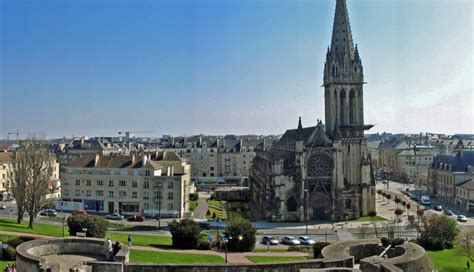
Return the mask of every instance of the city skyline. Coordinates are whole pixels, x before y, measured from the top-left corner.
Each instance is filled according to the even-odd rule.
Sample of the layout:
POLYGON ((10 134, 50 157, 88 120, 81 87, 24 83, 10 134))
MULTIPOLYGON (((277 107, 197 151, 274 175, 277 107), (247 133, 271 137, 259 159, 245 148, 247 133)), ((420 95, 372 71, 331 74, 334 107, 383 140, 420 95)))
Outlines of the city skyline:
MULTIPOLYGON (((331 38, 334 1, 295 2, 233 1, 225 3, 210 1, 153 2, 149 1, 112 3, 105 1, 83 2, 49 2, 42 4, 26 1, 2 1, 2 10, 0 139, 12 131, 45 131, 48 138, 76 135, 99 136, 114 136, 119 131, 152 130, 158 134, 281 134, 288 128, 296 128, 298 117, 302 117, 304 126, 314 126, 317 119, 324 119, 323 91, 322 84, 324 57, 331 38)), ((365 121, 376 125, 369 132, 396 132, 474 133, 473 94, 473 43, 472 4, 468 1, 440 1, 435 3, 423 1, 348 1, 350 19, 354 37, 364 64, 365 84, 365 121)))

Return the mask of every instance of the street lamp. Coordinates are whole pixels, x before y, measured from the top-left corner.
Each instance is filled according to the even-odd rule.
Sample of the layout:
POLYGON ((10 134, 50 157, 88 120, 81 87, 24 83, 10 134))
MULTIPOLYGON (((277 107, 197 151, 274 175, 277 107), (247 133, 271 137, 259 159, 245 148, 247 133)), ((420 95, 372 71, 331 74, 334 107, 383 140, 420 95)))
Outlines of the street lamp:
MULTIPOLYGON (((223 240, 225 247, 225 263, 228 263, 227 252, 227 246, 228 240, 233 239, 231 236, 225 236, 224 235, 223 240)), ((241 236, 243 235, 239 235, 238 238, 239 241, 241 241, 243 237, 241 236)))
MULTIPOLYGON (((308 222, 307 205, 308 194, 308 190, 306 187, 304 190, 304 209, 305 225, 305 233, 308 234, 308 222)), ((305 188, 306 186, 306 181, 305 183, 305 188)))

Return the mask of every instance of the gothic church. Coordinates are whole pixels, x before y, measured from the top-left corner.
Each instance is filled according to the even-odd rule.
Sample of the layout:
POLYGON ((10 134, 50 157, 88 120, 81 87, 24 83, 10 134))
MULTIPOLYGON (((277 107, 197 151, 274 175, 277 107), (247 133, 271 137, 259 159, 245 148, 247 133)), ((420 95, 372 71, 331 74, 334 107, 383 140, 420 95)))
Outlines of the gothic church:
POLYGON ((342 220, 347 216, 355 218, 367 215, 369 211, 375 210, 375 183, 366 141, 363 132, 373 126, 364 124, 363 105, 363 69, 357 47, 353 43, 347 8, 345 0, 337 0, 333 26, 331 45, 327 52, 324 73, 325 125, 318 119, 316 126, 303 128, 301 118, 296 129, 287 130, 282 137, 269 148, 263 146, 258 150, 251 169, 250 182, 252 197, 263 218, 274 221, 306 221, 342 220))

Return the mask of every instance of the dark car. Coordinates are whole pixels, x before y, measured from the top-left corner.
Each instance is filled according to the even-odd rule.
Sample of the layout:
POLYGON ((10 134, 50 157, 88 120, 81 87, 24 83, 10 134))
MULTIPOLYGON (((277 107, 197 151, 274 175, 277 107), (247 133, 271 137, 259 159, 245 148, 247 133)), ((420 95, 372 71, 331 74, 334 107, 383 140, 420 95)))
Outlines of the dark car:
POLYGON ((201 228, 201 229, 206 230, 210 230, 210 224, 207 222, 200 222, 198 223, 201 228))
POLYGON ((434 210, 438 211, 442 211, 443 209, 441 205, 436 205, 434 208, 434 210))
POLYGON ((130 222, 134 221, 137 222, 143 222, 145 220, 144 216, 140 215, 134 215, 129 217, 126 219, 130 222))
POLYGON ((449 216, 455 216, 455 213, 451 210, 445 210, 445 214, 449 216))

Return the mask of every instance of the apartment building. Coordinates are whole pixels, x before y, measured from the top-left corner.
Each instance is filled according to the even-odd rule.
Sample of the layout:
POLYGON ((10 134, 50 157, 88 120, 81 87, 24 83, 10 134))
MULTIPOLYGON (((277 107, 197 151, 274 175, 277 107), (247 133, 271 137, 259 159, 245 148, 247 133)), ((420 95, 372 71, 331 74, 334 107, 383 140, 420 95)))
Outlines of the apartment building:
POLYGON ((428 174, 429 184, 432 186, 433 194, 440 199, 448 202, 454 204, 456 197, 456 186, 474 177, 474 151, 460 151, 455 155, 438 155, 434 160, 432 165, 428 170, 428 174))
POLYGON ((62 198, 65 207, 74 207, 67 202, 82 202, 85 210, 100 213, 110 213, 117 212, 127 215, 144 213, 143 214, 165 217, 183 217, 189 208, 189 194, 194 192, 194 186, 190 181, 190 165, 173 152, 167 151, 158 151, 151 153, 123 155, 111 155, 87 154, 65 166, 61 173, 62 183, 62 198))
MULTIPOLYGON (((10 152, 0 152, 0 201, 6 201, 11 200, 11 194, 9 190, 10 186, 8 178, 8 172, 12 170, 12 167, 15 160, 14 151, 10 152)), ((52 191, 50 197, 59 197, 60 188, 59 171, 59 164, 52 160, 53 166, 53 174, 51 178, 48 182, 49 182, 49 186, 52 191)))

